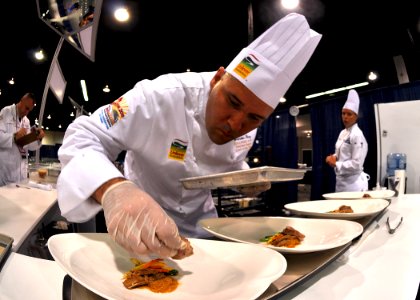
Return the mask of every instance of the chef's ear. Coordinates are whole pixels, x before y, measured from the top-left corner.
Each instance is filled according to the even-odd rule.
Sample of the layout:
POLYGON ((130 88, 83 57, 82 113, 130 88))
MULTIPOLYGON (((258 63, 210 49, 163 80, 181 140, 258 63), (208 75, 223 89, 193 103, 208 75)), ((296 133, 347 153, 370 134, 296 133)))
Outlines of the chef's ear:
POLYGON ((212 79, 210 83, 211 88, 212 90, 214 86, 215 86, 217 82, 221 80, 221 79, 225 73, 225 68, 223 67, 219 67, 219 68, 216 73, 212 79))

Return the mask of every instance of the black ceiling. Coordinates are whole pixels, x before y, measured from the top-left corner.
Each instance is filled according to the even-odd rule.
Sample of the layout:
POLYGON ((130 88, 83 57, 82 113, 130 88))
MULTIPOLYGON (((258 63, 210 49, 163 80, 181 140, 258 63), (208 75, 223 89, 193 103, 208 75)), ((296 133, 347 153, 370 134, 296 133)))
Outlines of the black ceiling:
MULTIPOLYGON (((227 66, 232 58, 248 43, 248 8, 250 1, 240 0, 182 1, 118 1, 104 0, 100 17, 94 63, 66 42, 62 45, 58 59, 68 84, 63 104, 59 104, 52 93, 48 92, 43 124, 56 131, 60 122, 64 128, 74 119, 69 115, 72 109, 68 96, 74 99, 88 111, 92 111, 102 105, 112 101, 134 86, 137 81, 147 78, 151 79, 163 73, 183 72, 188 68, 194 71, 206 71, 215 70, 220 66, 227 66), (112 19, 112 9, 119 3, 127 5, 134 12, 132 25, 117 26, 112 19), (86 79, 90 101, 84 102, 80 87, 80 79, 86 79), (101 91, 105 84, 110 84, 111 93, 106 94, 101 91), (47 121, 48 113, 54 118, 47 121)), ((420 2, 416 0, 382 1, 356 0, 352 1, 314 0, 301 0, 300 12, 306 16, 312 28, 324 36, 310 61, 286 94, 288 101, 284 106, 306 104, 305 95, 365 81, 370 69, 379 72, 379 80, 363 89, 370 89, 399 84, 393 57, 401 54, 404 59, 410 81, 420 80, 420 2)), ((40 104, 51 61, 36 64, 31 57, 31 52, 36 48, 43 48, 50 60, 54 54, 59 40, 59 35, 40 20, 37 14, 36 0, 2 2, 1 16, 2 56, 0 63, 0 107, 16 102, 26 91, 34 91, 40 104), (11 87, 7 82, 13 76, 17 83, 11 87)), ((254 37, 289 12, 280 9, 279 0, 253 0, 252 4, 254 20, 254 37)), ((37 110, 29 114, 32 121, 39 115, 37 110)))

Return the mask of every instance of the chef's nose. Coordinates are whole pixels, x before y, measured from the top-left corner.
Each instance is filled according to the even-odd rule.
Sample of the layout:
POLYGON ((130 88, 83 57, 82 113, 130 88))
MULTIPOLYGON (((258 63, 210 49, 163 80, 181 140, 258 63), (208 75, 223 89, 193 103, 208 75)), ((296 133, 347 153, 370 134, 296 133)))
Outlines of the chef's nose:
POLYGON ((228 123, 232 131, 238 132, 243 128, 244 122, 244 114, 240 112, 236 112, 231 115, 228 121, 228 123))

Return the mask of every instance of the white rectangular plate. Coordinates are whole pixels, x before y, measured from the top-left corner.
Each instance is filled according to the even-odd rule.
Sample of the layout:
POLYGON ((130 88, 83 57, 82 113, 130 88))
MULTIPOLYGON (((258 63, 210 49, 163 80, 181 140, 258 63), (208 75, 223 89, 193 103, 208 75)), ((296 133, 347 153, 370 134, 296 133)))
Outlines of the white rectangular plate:
POLYGON ((229 218, 212 218, 201 220, 199 223, 205 230, 220 238, 227 240, 254 244, 273 249, 282 253, 304 253, 320 251, 330 249, 344 245, 351 241, 362 233, 363 229, 362 225, 356 222, 343 220, 299 218, 277 217, 233 217, 229 218), (283 230, 287 226, 291 226, 306 236, 302 243, 293 248, 271 246, 259 241, 266 236, 274 234, 283 230))
POLYGON ((287 204, 283 207, 296 214, 316 217, 340 219, 356 219, 372 215, 380 212, 387 207, 391 203, 387 200, 383 199, 371 199, 365 198, 367 199, 341 200, 316 200, 299 202, 287 204), (330 213, 329 211, 337 210, 342 205, 350 206, 354 213, 330 213))
POLYGON ((180 179, 181 182, 186 189, 212 189, 220 187, 228 187, 241 186, 268 182, 293 181, 303 179, 306 170, 302 169, 281 168, 265 166, 264 167, 252 168, 251 169, 228 172, 203 176, 180 179))
MULTIPOLYGON (((180 283, 175 291, 168 293, 154 293, 146 289, 126 289, 123 285, 123 273, 133 268, 129 254, 112 240, 107 233, 65 233, 52 236, 48 241, 48 247, 55 261, 75 280, 89 290, 107 299, 143 300, 158 299, 181 299, 185 300, 224 299, 255 299, 265 291, 271 283, 283 275, 286 270, 287 262, 282 254, 272 250, 254 245, 221 241, 194 239, 189 239, 194 249, 194 254, 181 260, 165 259, 165 263, 179 271, 178 279, 180 283)), ((140 257, 144 261, 149 260, 156 257, 140 257)))

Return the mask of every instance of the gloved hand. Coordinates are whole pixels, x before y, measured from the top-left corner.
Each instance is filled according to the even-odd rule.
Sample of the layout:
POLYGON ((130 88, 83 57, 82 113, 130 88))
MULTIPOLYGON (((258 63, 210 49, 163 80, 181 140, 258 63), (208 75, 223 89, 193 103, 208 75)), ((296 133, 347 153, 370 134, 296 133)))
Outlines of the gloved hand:
POLYGON ((114 240, 132 254, 143 255, 154 253, 160 257, 170 257, 176 255, 178 249, 182 249, 185 245, 180 236, 176 224, 152 198, 145 192, 139 189, 135 184, 130 181, 124 181, 115 184, 109 188, 104 194, 102 198, 102 204, 108 232, 114 240))
POLYGON ((271 182, 264 182, 260 183, 257 183, 248 185, 240 186, 235 187, 234 190, 237 191, 237 192, 249 197, 254 197, 265 191, 269 190, 271 187, 271 182))

